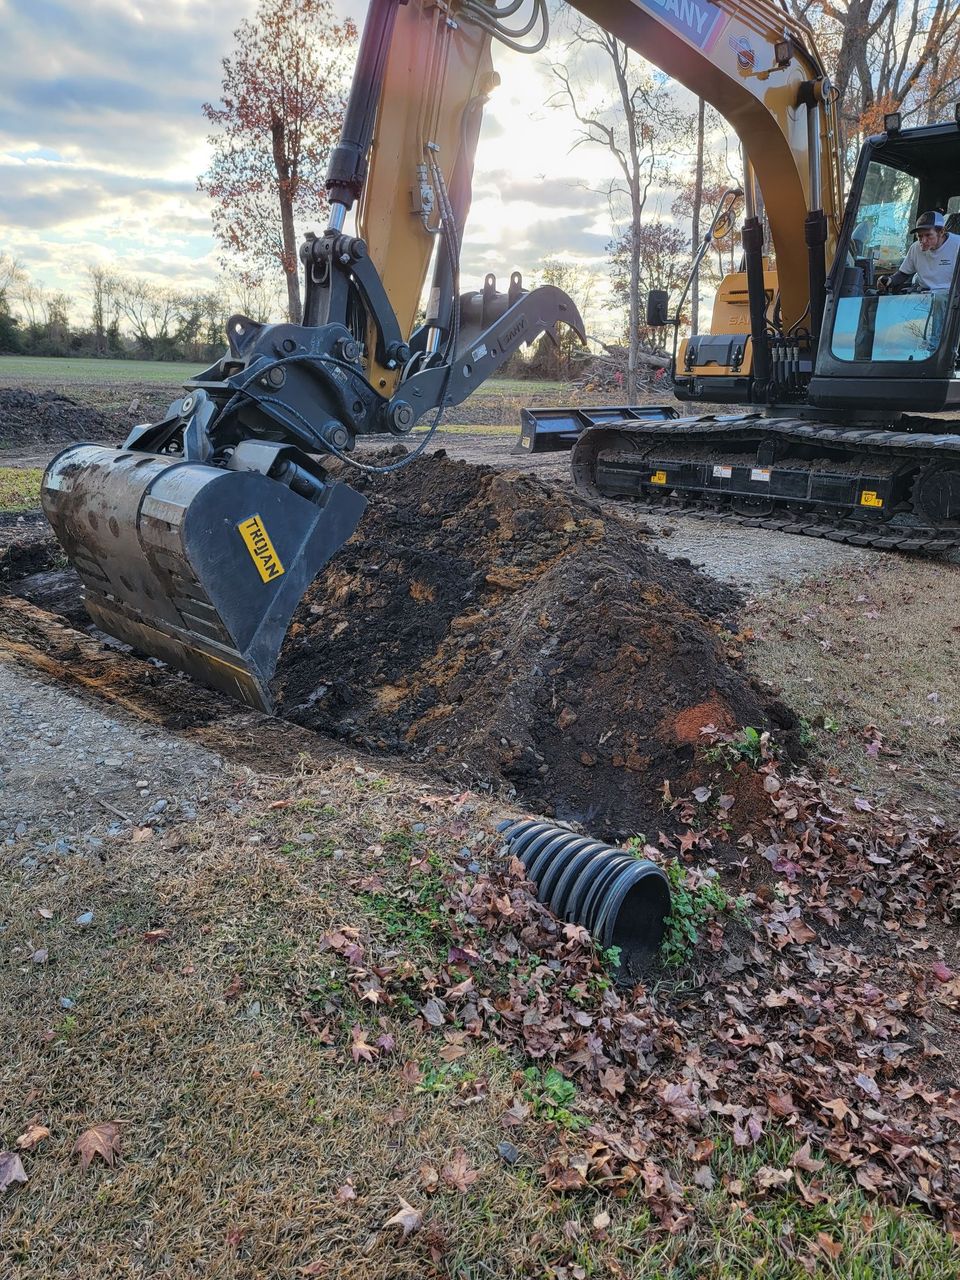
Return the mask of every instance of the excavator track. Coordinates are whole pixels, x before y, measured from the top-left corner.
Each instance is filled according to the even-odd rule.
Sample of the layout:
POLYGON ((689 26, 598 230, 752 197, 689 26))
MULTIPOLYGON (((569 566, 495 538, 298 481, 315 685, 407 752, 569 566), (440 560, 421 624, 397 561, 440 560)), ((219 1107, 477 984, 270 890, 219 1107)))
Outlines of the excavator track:
POLYGON ((585 431, 574 445, 571 462, 575 486, 592 496, 633 499, 637 509, 653 515, 689 515, 699 519, 821 538, 866 548, 944 558, 960 551, 960 423, 949 423, 947 432, 850 429, 799 419, 767 419, 759 415, 739 418, 696 418, 667 423, 609 423, 585 431))

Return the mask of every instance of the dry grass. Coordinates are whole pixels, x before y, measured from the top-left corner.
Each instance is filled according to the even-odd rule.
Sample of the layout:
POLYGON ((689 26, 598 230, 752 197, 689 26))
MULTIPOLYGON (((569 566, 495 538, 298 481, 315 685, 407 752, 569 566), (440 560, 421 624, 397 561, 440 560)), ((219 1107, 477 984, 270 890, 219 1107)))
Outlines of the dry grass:
POLYGON ((817 753, 828 769, 896 808, 909 807, 955 820, 960 813, 960 791, 955 764, 960 743, 960 686, 956 675, 960 658, 960 566, 894 557, 878 557, 865 566, 832 573, 827 580, 808 578, 754 604, 746 617, 755 634, 747 656, 752 669, 784 690, 785 700, 809 722, 817 753), (880 741, 879 754, 868 754, 869 745, 880 741))
POLYGON ((37 1114, 52 1136, 23 1158, 31 1180, 4 1199, 0 1244, 3 1275, 22 1280, 59 1277, 288 1278, 317 1263, 316 1275, 383 1280, 420 1277, 717 1277, 764 1275, 769 1280, 806 1276, 800 1256, 817 1256, 820 1276, 941 1277, 960 1274, 950 1243, 927 1218, 872 1206, 839 1174, 834 1204, 809 1209, 794 1197, 753 1194, 751 1178, 762 1164, 784 1158, 783 1150, 740 1153, 718 1136, 714 1191, 693 1192, 698 1216, 692 1231, 678 1240, 653 1235, 642 1195, 558 1197, 546 1190, 539 1169, 559 1138, 553 1122, 534 1116, 519 1130, 504 1130, 500 1118, 524 1082, 519 1063, 488 1042, 449 1064, 438 1057, 444 1038, 424 1031, 416 1012, 416 974, 445 959, 445 911, 436 873, 467 843, 482 860, 495 846, 492 811, 482 802, 455 823, 436 817, 443 806, 409 781, 341 764, 290 779, 261 779, 235 772, 218 815, 144 841, 106 840, 104 850, 25 869, 11 855, 0 888, 5 960, 0 973, 0 1033, 8 1051, 0 1067, 0 1145, 9 1146, 37 1114), (353 1024, 380 1034, 378 1006, 359 1002, 340 979, 343 964, 321 943, 328 930, 354 926, 365 946, 398 953, 411 962, 411 1006, 388 1011, 397 1049, 374 1063, 353 1064, 349 1049, 353 1024), (84 1127, 107 1119, 122 1125, 122 1158, 112 1170, 99 1161, 83 1174, 70 1148, 84 1127), (441 1169, 460 1146, 479 1176, 468 1191, 425 1188, 421 1165, 441 1169), (424 1213, 424 1227, 405 1240, 385 1222, 399 1208, 399 1195, 424 1213), (398 906, 394 892, 412 881, 420 888, 417 907, 398 906), (842 1264, 817 1249, 819 1232, 842 1244, 842 1264), (511 1167, 496 1152, 505 1137, 517 1143, 521 1158, 511 1167), (418 1087, 406 1082, 401 1066, 410 1060, 425 1076, 418 1087), (95 921, 81 929, 74 917, 92 908, 95 921), (153 944, 143 935, 159 928, 169 935, 153 944), (350 1180, 356 1199, 337 1194, 350 1180), (30 959, 43 946, 46 964, 30 959))

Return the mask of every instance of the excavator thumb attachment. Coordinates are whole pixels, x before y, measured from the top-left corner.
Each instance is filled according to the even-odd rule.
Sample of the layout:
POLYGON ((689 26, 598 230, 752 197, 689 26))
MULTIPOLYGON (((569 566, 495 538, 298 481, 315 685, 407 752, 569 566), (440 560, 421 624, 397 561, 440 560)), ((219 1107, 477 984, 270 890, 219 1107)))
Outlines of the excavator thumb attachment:
POLYGON ((237 450, 268 450, 260 456, 286 483, 258 470, 228 469, 151 454, 90 444, 71 445, 51 460, 42 483, 42 505, 57 537, 84 583, 86 608, 94 622, 106 632, 257 709, 271 711, 269 684, 290 619, 312 579, 354 532, 367 501, 347 484, 321 479, 298 464, 309 462, 298 450, 250 443, 237 450))

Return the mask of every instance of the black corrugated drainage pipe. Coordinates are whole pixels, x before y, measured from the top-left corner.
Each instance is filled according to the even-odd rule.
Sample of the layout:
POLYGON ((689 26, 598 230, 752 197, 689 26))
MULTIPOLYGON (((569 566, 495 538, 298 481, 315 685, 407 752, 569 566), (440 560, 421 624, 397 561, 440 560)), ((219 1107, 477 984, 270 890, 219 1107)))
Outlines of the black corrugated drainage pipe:
POLYGON ((663 870, 653 862, 563 828, 534 820, 517 820, 500 823, 498 829, 502 833, 511 853, 523 863, 528 878, 535 884, 538 900, 560 919, 583 926, 590 932, 596 945, 605 950, 616 946, 621 954, 616 981, 629 984, 637 980, 657 954, 664 935, 671 904, 669 881, 663 870))

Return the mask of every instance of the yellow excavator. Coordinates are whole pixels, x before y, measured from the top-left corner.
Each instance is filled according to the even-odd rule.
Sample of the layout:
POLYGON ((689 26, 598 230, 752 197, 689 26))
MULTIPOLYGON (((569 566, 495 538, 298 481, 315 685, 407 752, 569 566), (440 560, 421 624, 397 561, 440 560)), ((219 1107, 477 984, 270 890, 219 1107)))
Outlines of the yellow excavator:
MULTIPOLYGON (((49 521, 83 583, 87 610, 102 630, 256 707, 270 709, 269 685, 290 618, 309 583, 357 528, 366 500, 343 479, 351 467, 380 472, 415 463, 432 430, 404 457, 377 467, 352 456, 358 435, 387 432, 403 438, 427 414, 434 428, 444 408, 461 402, 522 345, 564 322, 583 335, 583 322, 569 296, 550 286, 527 291, 516 272, 503 293, 491 274, 479 290, 460 291, 459 261, 483 106, 499 81, 490 57, 493 42, 534 53, 547 39, 546 0, 370 0, 342 130, 328 169, 329 223, 301 247, 306 294, 303 324, 259 324, 239 314, 229 320, 225 356, 187 384, 162 421, 135 427, 121 448, 75 444, 54 457, 45 474, 41 500, 49 521), (429 275, 425 320, 415 317, 429 275)), ((577 0, 575 7, 712 103, 737 131, 748 159, 744 188, 743 272, 727 278, 718 295, 715 332, 687 340, 677 353, 676 388, 682 398, 757 406, 737 417, 676 419, 673 409, 644 420, 622 414, 581 434, 573 455, 576 483, 594 492, 707 500, 780 522, 854 523, 853 541, 888 536, 953 546, 960 540, 960 435, 934 415, 960 397, 955 358, 960 321, 955 285, 944 295, 886 292, 877 275, 895 256, 918 207, 951 210, 960 193, 960 132, 954 124, 907 131, 894 121, 864 148, 846 213, 842 217, 835 98, 806 29, 767 0, 577 0), (764 252, 761 198, 776 264, 764 252)), ((648 302, 666 318, 663 293, 648 302)))

